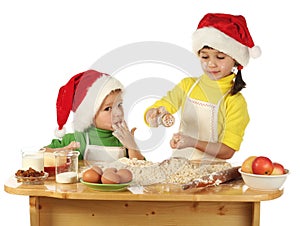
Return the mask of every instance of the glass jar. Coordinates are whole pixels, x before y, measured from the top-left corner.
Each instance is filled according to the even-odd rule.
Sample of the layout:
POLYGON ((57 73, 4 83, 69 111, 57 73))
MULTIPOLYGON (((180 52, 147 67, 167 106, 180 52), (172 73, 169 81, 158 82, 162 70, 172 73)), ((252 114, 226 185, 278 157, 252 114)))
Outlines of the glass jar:
POLYGON ((55 160, 55 178, 57 183, 77 183, 78 179, 78 159, 79 153, 78 151, 62 150, 63 151, 58 151, 54 152, 55 160))
POLYGON ((44 149, 40 149, 36 147, 25 147, 27 148, 22 148, 22 168, 23 170, 27 170, 30 168, 31 168, 37 171, 44 171, 44 149))

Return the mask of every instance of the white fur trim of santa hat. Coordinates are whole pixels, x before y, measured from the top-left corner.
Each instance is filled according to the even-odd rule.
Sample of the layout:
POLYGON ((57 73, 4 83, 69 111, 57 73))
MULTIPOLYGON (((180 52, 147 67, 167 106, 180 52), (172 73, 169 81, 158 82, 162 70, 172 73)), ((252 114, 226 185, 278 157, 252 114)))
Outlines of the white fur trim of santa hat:
POLYGON ((233 38, 229 36, 217 29, 213 27, 204 27, 197 30, 193 33, 192 38, 192 48, 195 54, 198 56, 198 51, 204 47, 204 46, 208 46, 226 54, 230 56, 243 66, 245 66, 248 64, 250 56, 253 58, 257 58, 261 55, 261 51, 258 46, 254 46, 250 48, 244 45, 233 38))
POLYGON ((95 116, 103 101, 107 95, 111 93, 111 91, 119 89, 123 90, 123 86, 120 81, 111 76, 102 76, 94 82, 88 91, 85 97, 79 106, 74 114, 74 118, 73 122, 74 130, 77 131, 82 132, 92 125, 95 116))

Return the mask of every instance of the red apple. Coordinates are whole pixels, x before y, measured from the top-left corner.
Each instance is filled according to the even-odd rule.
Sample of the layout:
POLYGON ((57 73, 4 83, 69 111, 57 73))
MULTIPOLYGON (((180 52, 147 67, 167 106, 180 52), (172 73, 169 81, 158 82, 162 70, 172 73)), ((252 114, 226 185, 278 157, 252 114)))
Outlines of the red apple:
POLYGON ((271 174, 272 175, 281 175, 285 173, 285 170, 282 164, 275 162, 273 164, 273 170, 271 174))
POLYGON ((272 172, 274 167, 272 161, 267 157, 263 156, 259 156, 253 160, 252 166, 252 170, 254 174, 266 175, 270 175, 272 172))
POLYGON ((254 160, 257 156, 249 156, 249 157, 245 159, 243 163, 242 162, 241 171, 242 171, 246 173, 253 173, 252 168, 252 164, 254 160))

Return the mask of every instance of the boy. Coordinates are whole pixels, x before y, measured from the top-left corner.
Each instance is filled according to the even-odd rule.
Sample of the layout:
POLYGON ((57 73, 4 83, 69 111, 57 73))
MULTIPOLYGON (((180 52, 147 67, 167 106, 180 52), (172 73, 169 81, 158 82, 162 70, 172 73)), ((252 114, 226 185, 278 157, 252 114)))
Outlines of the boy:
POLYGON ((70 79, 67 84, 60 88, 56 104, 58 128, 56 131, 56 136, 62 139, 53 139, 51 143, 46 147, 46 151, 51 152, 62 149, 76 149, 80 151, 79 159, 83 159, 91 161, 104 161, 111 162, 123 157, 135 158, 140 159, 144 159, 137 146, 134 140, 133 132, 130 132, 124 120, 124 113, 122 103, 122 99, 123 85, 115 78, 106 74, 93 70, 90 70, 77 74, 70 79), (65 134, 65 130, 64 126, 67 121, 70 111, 74 111, 74 119, 73 123, 74 129, 74 133, 65 134))

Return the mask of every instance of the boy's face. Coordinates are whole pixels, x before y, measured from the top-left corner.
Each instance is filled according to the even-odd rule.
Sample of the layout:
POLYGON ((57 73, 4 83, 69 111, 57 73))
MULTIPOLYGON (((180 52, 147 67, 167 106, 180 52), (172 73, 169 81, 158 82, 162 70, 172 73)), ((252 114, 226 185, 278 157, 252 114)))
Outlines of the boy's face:
POLYGON ((109 130, 113 131, 112 125, 123 121, 124 117, 124 112, 122 104, 122 92, 118 90, 119 91, 114 91, 112 92, 105 98, 96 115, 95 114, 94 123, 95 127, 101 129, 109 130))

